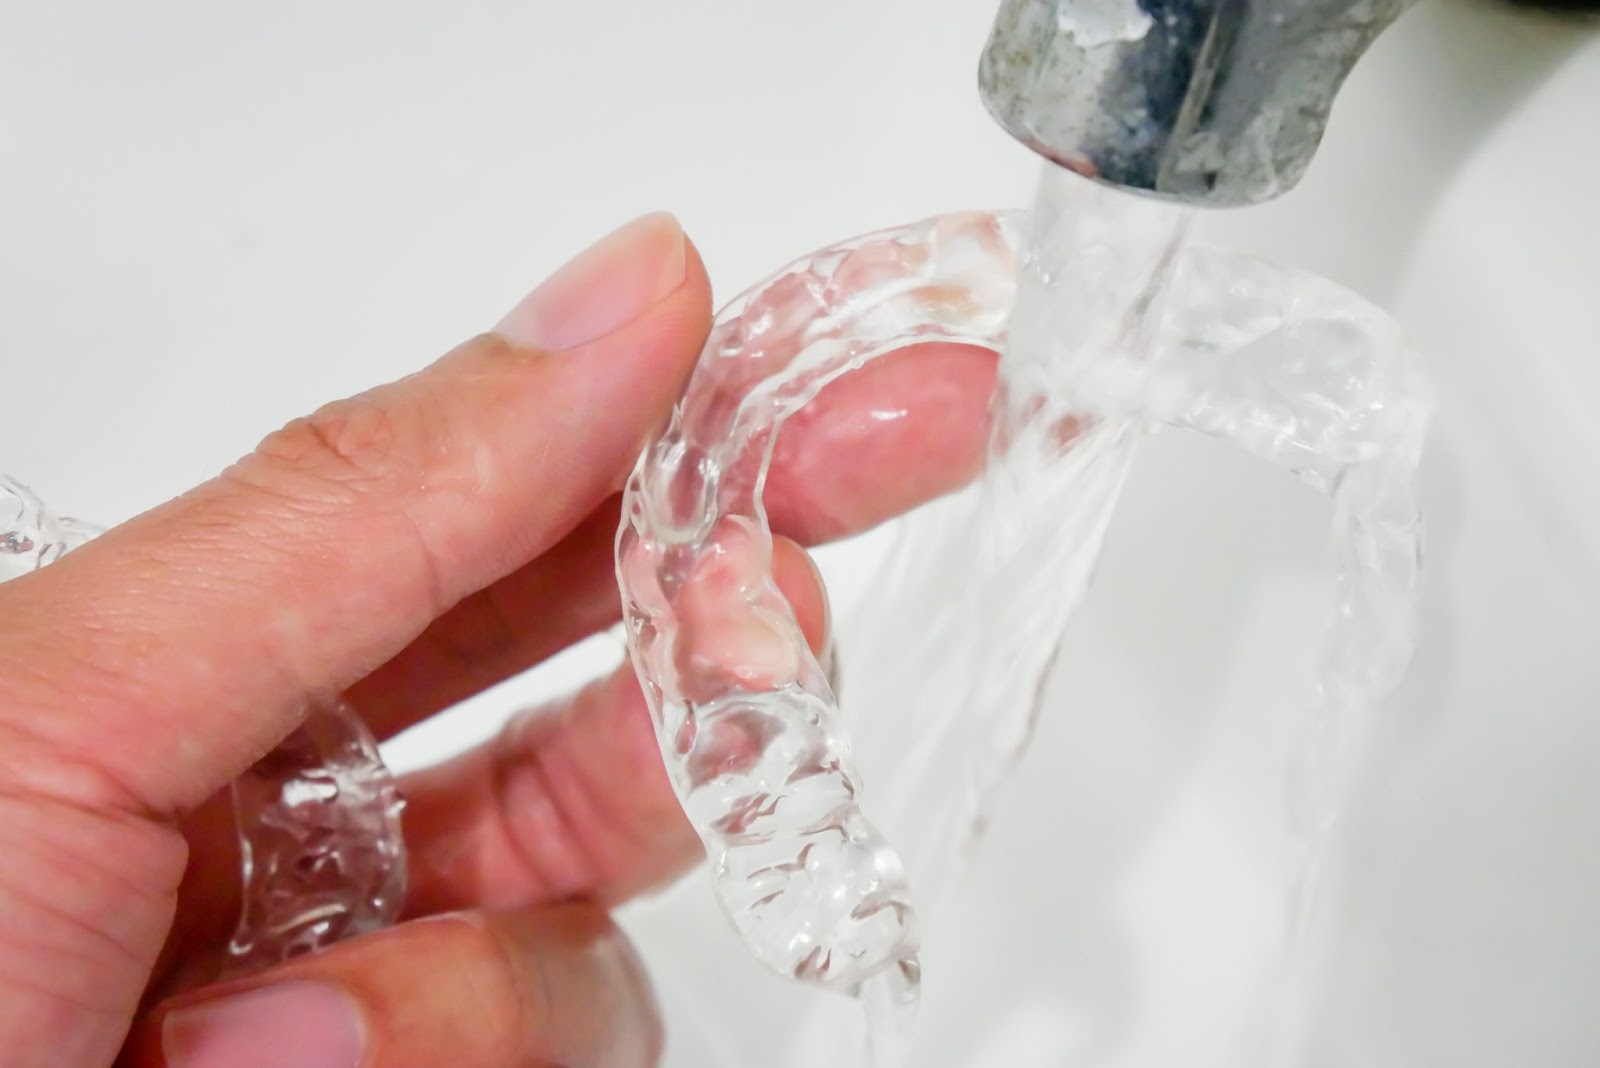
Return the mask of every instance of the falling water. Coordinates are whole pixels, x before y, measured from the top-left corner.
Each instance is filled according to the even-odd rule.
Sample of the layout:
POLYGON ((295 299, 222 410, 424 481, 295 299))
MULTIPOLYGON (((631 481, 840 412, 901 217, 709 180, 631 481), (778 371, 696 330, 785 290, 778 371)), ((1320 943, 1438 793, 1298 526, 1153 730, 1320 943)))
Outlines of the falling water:
MULTIPOLYGON (((1348 727, 1398 680, 1412 649, 1420 529, 1411 487, 1428 410, 1427 393, 1405 340, 1384 314, 1323 280, 1240 255, 1184 246, 1187 212, 1047 168, 1031 215, 961 213, 845 242, 798 261, 734 301, 720 316, 669 426, 644 454, 629 485, 617 556, 629 643, 674 786, 711 857, 719 902, 753 955, 782 976, 861 997, 870 1010, 874 1064, 901 1063, 921 978, 921 923, 967 866, 1000 790, 1027 746, 1053 655, 1086 588, 1139 439, 1161 423, 1228 439, 1334 499, 1335 609, 1291 787, 1299 861, 1291 911, 1301 918, 1285 945, 1286 975, 1300 970, 1319 864, 1349 764, 1348 727), (872 600, 885 646, 864 681, 844 683, 857 716, 848 717, 770 574, 770 540, 761 492, 782 422, 835 379, 888 352, 935 339, 1002 350, 988 466, 977 488, 946 509, 932 540, 909 544, 876 577, 872 600), (770 630, 794 650, 788 669, 767 680, 711 670, 687 620, 701 569, 727 556, 730 536, 756 559, 727 611, 770 630), (864 794, 853 734, 876 736, 896 765, 864 794)), ((1283 1007, 1271 998, 1258 1015, 1276 1021, 1283 1007)))
POLYGON ((886 666, 856 696, 872 706, 894 695, 913 704, 923 726, 890 783, 887 824, 912 840, 899 841, 925 916, 931 914, 971 862, 1001 790, 1028 746, 1056 650, 1092 576, 1104 536, 1139 442, 1149 428, 1165 423, 1228 439, 1333 498, 1334 609, 1287 786, 1289 928, 1239 1055, 1239 1063, 1274 1065, 1292 1060, 1323 866, 1352 766, 1351 733, 1402 677, 1414 647, 1421 532, 1413 485, 1430 404, 1429 392, 1406 340, 1387 316, 1322 279, 1244 256, 1183 245, 1188 213, 1178 207, 1113 191, 1047 167, 1030 220, 1016 298, 993 405, 994 433, 984 478, 957 521, 901 548, 884 581, 906 604, 869 603, 864 632, 902 635, 913 624, 929 637, 905 654, 923 661, 886 666))

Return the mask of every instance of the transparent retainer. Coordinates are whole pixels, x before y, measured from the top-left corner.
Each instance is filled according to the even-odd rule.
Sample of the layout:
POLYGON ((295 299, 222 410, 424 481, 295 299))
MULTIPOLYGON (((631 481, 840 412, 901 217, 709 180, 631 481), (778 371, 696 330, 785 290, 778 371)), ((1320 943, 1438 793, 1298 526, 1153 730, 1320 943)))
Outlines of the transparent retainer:
MULTIPOLYGON (((222 967, 226 976, 250 972, 353 936, 389 926, 398 919, 406 890, 406 855, 400 820, 402 804, 393 776, 382 761, 376 741, 360 717, 339 699, 312 701, 299 728, 230 786, 242 860, 242 910, 222 967)), ((0 582, 51 564, 101 533, 98 527, 74 519, 53 516, 26 486, 0 475, 0 582)))
POLYGON ((401 823, 402 797, 367 725, 348 705, 335 698, 312 702, 303 721, 287 739, 230 785, 240 844, 244 891, 239 922, 228 946, 226 974, 245 974, 352 937, 391 926, 399 917, 404 904, 407 877, 406 850, 401 823))
MULTIPOLYGON (((770 565, 770 532, 760 499, 781 424, 830 382, 882 355, 928 341, 947 341, 1001 350, 1022 274, 1037 269, 1023 212, 951 214, 844 242, 796 262, 735 300, 721 313, 667 429, 646 449, 628 486, 617 550, 626 635, 674 787, 712 862, 718 900, 751 954, 780 975, 846 993, 877 988, 900 1005, 914 1003, 919 972, 917 920, 902 854, 874 827, 838 699, 767 569, 750 574, 742 593, 792 643, 796 671, 776 686, 685 670, 698 659, 680 609, 696 572, 737 531, 770 565)), ((1117 351, 1045 388, 1071 392, 1038 407, 1053 420, 1070 411, 1078 421, 1076 443, 1059 456, 1064 465, 1122 464, 1143 429, 1163 423, 1230 440, 1332 497, 1336 582, 1320 673, 1301 732, 1301 766, 1291 775, 1293 827, 1313 848, 1338 810, 1349 723, 1400 681, 1413 649, 1421 532, 1413 485, 1432 402, 1408 342, 1386 314, 1328 281, 1236 253, 1191 246, 1181 249, 1151 344, 1117 351)), ((931 782, 903 769, 878 809, 929 801, 896 826, 916 825, 912 871, 937 873, 918 886, 918 902, 941 895, 960 863, 928 857, 967 849, 987 811, 985 799, 1026 744, 1048 655, 996 689, 979 679, 954 680, 960 696, 915 714, 858 708, 857 719, 892 718, 906 753, 959 746, 963 782, 931 782)), ((1051 517, 1061 535, 1095 541, 1068 570, 1085 586, 1121 479, 1119 469, 1098 498, 1051 517)), ((1046 581, 1008 586, 1000 607, 1062 627, 1081 589, 1063 590, 1046 581)), ((970 530, 949 534, 915 566, 972 554, 970 530)), ((1005 662, 1003 648, 951 656, 971 675, 1005 662)))

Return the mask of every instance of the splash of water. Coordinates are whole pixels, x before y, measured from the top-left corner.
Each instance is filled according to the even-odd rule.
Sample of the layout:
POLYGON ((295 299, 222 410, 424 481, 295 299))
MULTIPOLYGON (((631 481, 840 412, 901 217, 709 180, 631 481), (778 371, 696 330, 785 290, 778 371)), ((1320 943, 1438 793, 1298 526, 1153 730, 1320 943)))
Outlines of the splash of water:
MULTIPOLYGON (((1031 217, 958 215, 832 247, 777 274, 724 311, 667 432, 646 452, 631 483, 617 552, 630 644, 675 785, 714 862, 719 900, 756 957, 781 973, 873 1001, 876 1064, 897 1064, 907 1048, 902 1029, 921 969, 908 870, 924 909, 948 890, 972 853, 999 790, 1027 746, 1054 651, 1088 582, 1139 438, 1161 422, 1229 439, 1334 498, 1335 609, 1292 783, 1291 807, 1302 856, 1293 911, 1309 917, 1319 859, 1349 765, 1348 726, 1398 681, 1413 647, 1420 527, 1412 489, 1429 397, 1406 341, 1385 315, 1325 281, 1236 255, 1182 246, 1186 213, 1047 169, 1031 217), (918 624, 937 660, 879 667, 900 689, 862 688, 863 730, 890 731, 902 756, 878 802, 881 823, 907 830, 894 849, 866 815, 838 701, 767 574, 746 591, 751 605, 778 606, 801 667, 784 686, 768 690, 731 680, 719 691, 694 693, 678 669, 686 651, 676 603, 723 521, 736 516, 766 538, 761 483, 782 421, 836 377, 886 352, 935 338, 1004 349, 994 406, 994 438, 976 509, 960 514, 930 543, 905 546, 884 577, 889 590, 939 577, 935 596, 918 599, 918 624), (733 738, 760 758, 723 759, 733 738), (723 729, 736 708, 740 729, 723 729)), ((1286 942, 1284 970, 1300 968, 1305 919, 1286 942)), ((1283 1004, 1269 999, 1262 1015, 1276 1020, 1283 1004)))

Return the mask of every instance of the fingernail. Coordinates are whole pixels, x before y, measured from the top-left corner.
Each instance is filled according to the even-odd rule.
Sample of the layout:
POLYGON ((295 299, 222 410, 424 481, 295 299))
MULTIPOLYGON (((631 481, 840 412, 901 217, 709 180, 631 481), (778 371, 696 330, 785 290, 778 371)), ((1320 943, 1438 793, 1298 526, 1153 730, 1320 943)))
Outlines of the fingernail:
POLYGON ((167 1068, 277 1068, 290 1064, 300 1068, 359 1068, 364 1047, 360 1015, 354 1003, 338 988, 315 981, 290 981, 247 991, 173 1011, 163 1023, 162 1042, 167 1068))
POLYGON ((683 283, 687 260, 686 237, 674 216, 658 212, 635 220, 606 236, 559 269, 512 310, 496 328, 496 332, 516 345, 555 351, 578 347, 618 330, 683 283))
POLYGON ((781 622, 760 611, 754 610, 723 618, 696 622, 684 632, 689 641, 683 681, 687 693, 711 692, 731 679, 751 689, 766 690, 792 683, 798 676, 800 663, 794 637, 781 622))
POLYGON ((830 676, 830 682, 833 670, 832 665, 834 649, 834 632, 831 600, 828 595, 826 580, 814 557, 802 548, 798 554, 808 569, 816 593, 821 603, 822 616, 820 645, 818 651, 819 663, 830 676))

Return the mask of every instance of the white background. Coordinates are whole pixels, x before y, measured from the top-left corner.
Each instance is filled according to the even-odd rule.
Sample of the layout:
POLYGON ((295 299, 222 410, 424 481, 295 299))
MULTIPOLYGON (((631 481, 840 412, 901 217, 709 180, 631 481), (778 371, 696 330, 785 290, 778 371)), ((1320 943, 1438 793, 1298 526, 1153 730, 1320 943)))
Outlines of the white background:
MULTIPOLYGON (((1034 165, 981 111, 973 74, 993 7, 982 0, 379 3, 7 2, 0 15, 0 463, 63 511, 114 522, 205 479, 277 425, 331 398, 408 372, 489 324, 566 256, 629 216, 662 207, 677 213, 699 245, 723 298, 805 249, 942 210, 1024 204, 1034 165)), ((1319 160, 1298 191, 1274 205, 1205 220, 1204 235, 1324 272, 1394 311, 1431 359, 1443 404, 1424 486, 1435 530, 1422 657, 1372 747, 1340 847, 1335 936, 1307 1065, 1563 1068, 1600 1062, 1600 434, 1592 414, 1600 386, 1600 122, 1600 43, 1594 28, 1458 0, 1427 0, 1378 44, 1346 88, 1319 160)), ((972 984, 962 1010, 941 1014, 923 1064, 1219 1065, 1278 920, 1281 874, 1256 817, 1272 805, 1284 717, 1302 694, 1324 590, 1319 503, 1217 447, 1161 440, 1137 472, 1099 584, 1062 669, 1061 695, 964 907, 965 969, 1010 980, 972 984)), ((402 754, 410 759, 491 728, 503 701, 485 703, 402 754)), ((631 920, 652 952, 673 963, 673 933, 645 909, 631 920)), ((836 568, 844 603, 865 591, 845 559, 836 568)), ((714 1063, 679 1038, 674 1064, 714 1063)))

